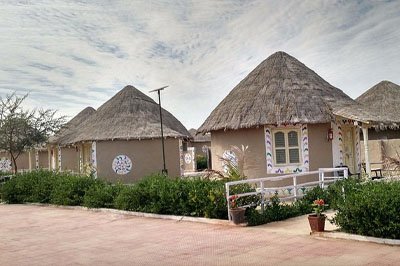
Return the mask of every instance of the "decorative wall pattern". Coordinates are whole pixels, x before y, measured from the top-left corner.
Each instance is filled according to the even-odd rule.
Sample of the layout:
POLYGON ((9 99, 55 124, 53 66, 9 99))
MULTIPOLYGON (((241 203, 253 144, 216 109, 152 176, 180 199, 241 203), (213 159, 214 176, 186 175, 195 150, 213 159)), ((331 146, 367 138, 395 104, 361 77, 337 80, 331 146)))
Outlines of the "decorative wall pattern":
POLYGON ((35 150, 35 167, 38 171, 39 167, 39 151, 37 150, 35 150))
POLYGON ((97 178, 97 157, 96 153, 97 151, 97 145, 95 141, 93 143, 92 141, 91 154, 91 160, 92 170, 91 170, 94 177, 97 178))
POLYGON ((187 153, 185 155, 185 159, 184 157, 185 161, 186 164, 191 164, 192 162, 192 158, 191 154, 187 153))
POLYGON ((360 136, 360 129, 358 126, 355 131, 356 139, 355 139, 356 159, 358 170, 360 173, 361 169, 361 153, 360 136))
POLYGON ((0 172, 10 172, 12 169, 11 161, 7 158, 3 157, 4 158, 0 158, 0 172))
POLYGON ((129 173, 132 169, 132 162, 130 158, 128 156, 124 155, 119 155, 115 157, 112 163, 112 168, 114 172, 120 175, 124 175, 129 173))
POLYGON ((305 172, 309 171, 310 158, 309 157, 309 150, 308 129, 306 124, 301 124, 299 125, 291 125, 278 127, 272 126, 265 126, 264 129, 265 135, 266 153, 267 173, 281 174, 288 173, 296 173, 305 172), (296 128, 301 130, 300 143, 302 145, 300 146, 302 159, 301 163, 297 165, 279 166, 274 166, 274 155, 272 139, 272 130, 280 128, 285 129, 292 128, 296 128))
POLYGON ((222 156, 223 160, 222 161, 222 168, 225 173, 227 173, 229 169, 228 166, 229 161, 233 166, 238 166, 238 159, 235 153, 231 150, 225 150, 222 156))
POLYGON ((62 166, 61 161, 62 160, 61 147, 59 146, 57 147, 58 151, 57 155, 58 157, 58 170, 60 171, 62 170, 62 166))
POLYGON ((333 134, 334 138, 333 137, 332 143, 333 167, 340 166, 344 165, 343 164, 343 145, 342 130, 341 125, 339 121, 331 122, 331 126, 333 130, 333 134))
POLYGON ((183 142, 180 138, 179 143, 179 147, 180 163, 180 173, 182 177, 184 174, 184 157, 183 146, 183 142))

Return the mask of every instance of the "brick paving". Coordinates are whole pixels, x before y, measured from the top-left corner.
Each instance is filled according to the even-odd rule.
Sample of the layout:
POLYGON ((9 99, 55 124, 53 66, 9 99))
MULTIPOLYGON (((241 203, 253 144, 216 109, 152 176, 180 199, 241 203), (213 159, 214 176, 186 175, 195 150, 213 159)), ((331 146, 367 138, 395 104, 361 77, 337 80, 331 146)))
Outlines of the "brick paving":
POLYGON ((238 227, 222 225, 215 225, 119 215, 117 214, 25 205, 0 205, 0 265, 174 265, 400 265, 400 247, 344 240, 328 239, 316 239, 309 236, 304 217, 292 219, 284 222, 255 227, 238 227))

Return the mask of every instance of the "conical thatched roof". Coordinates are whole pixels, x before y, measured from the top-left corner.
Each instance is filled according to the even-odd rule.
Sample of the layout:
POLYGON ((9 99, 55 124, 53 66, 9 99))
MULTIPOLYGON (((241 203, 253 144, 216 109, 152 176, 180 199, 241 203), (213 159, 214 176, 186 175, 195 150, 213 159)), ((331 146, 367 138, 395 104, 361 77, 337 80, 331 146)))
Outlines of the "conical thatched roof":
POLYGON ((73 141, 76 136, 78 132, 80 127, 83 127, 91 115, 92 115, 97 111, 93 108, 91 107, 87 107, 79 113, 63 126, 61 130, 53 137, 49 140, 49 143, 63 145, 69 144, 73 141))
POLYGON ((200 135, 202 134, 195 135, 197 134, 197 130, 193 128, 189 130, 189 134, 190 133, 192 137, 194 142, 209 142, 211 141, 211 137, 210 134, 200 135))
POLYGON ((395 125, 396 124, 400 123, 400 86, 396 84, 389 81, 382 81, 377 84, 364 93, 355 100, 362 104, 372 112, 378 115, 383 117, 387 117, 387 120, 393 121, 395 125))
POLYGON ((198 132, 203 133, 215 130, 248 128, 271 124, 316 123, 324 123, 332 121, 334 113, 344 117, 363 120, 374 120, 373 116, 358 106, 358 104, 341 90, 331 85, 295 58, 283 52, 277 52, 270 56, 259 65, 233 89, 223 101, 217 106, 199 129, 198 132))
MULTIPOLYGON (((86 126, 79 131, 73 142, 99 140, 113 140, 148 139, 161 137, 160 127, 159 106, 157 103, 134 87, 129 85, 124 88, 99 108, 93 116, 87 121, 86 126)), ((177 137, 190 138, 190 134, 184 126, 171 114, 167 111, 162 109, 164 137, 177 137)))

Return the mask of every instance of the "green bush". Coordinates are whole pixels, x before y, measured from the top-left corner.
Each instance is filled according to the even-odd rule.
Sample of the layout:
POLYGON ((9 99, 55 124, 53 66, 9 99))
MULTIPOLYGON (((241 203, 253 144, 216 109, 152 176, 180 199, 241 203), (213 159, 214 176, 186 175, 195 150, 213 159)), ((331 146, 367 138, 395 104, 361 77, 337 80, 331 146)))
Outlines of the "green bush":
POLYGON ((50 203, 50 195, 53 188, 58 179, 58 177, 53 172, 40 170, 28 173, 18 174, 8 181, 2 185, 1 190, 2 200, 8 203, 20 203, 29 202, 50 203))
POLYGON ((196 158, 197 171, 198 170, 202 170, 207 169, 207 158, 205 156, 201 155, 197 155, 196 158))
POLYGON ((184 215, 200 217, 219 218, 227 218, 227 208, 224 190, 224 182, 220 181, 211 181, 198 178, 182 179, 179 178, 175 179, 166 178, 163 176, 150 176, 140 181, 134 185, 124 187, 116 198, 115 203, 116 208, 126 210, 163 214, 184 215))
POLYGON ((247 215, 248 225, 252 226, 259 225, 275 221, 285 220, 286 219, 300 215, 299 209, 295 205, 289 204, 285 204, 281 203, 277 195, 271 197, 271 199, 268 205, 267 205, 262 213, 257 210, 253 208, 249 209, 246 215, 247 215))
POLYGON ((90 208, 114 208, 114 199, 120 192, 125 185, 118 183, 114 185, 113 184, 109 184, 105 182, 98 181, 93 185, 88 188, 84 196, 83 203, 84 206, 90 208))
POLYGON ((337 209, 337 213, 333 220, 343 231, 356 234, 376 237, 396 239, 400 239, 400 182, 367 182, 369 183, 355 185, 351 190, 347 190, 344 200, 338 202, 337 209))
POLYGON ((96 180, 90 177, 82 176, 78 176, 66 174, 59 174, 59 177, 51 193, 51 204, 63 205, 78 206, 83 204, 84 198, 86 191, 88 191, 91 186, 98 185, 101 181, 96 180))

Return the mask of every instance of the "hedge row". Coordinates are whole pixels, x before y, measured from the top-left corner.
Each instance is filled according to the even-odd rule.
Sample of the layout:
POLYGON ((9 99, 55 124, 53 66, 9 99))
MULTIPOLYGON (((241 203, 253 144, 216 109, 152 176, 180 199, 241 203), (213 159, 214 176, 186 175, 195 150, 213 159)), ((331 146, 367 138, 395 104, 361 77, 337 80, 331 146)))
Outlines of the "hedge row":
MULTIPOLYGON (((212 218, 227 219, 227 205, 223 181, 216 181, 197 178, 183 179, 178 178, 174 179, 156 175, 147 177, 133 185, 113 184, 83 176, 77 176, 64 173, 57 173, 46 171, 38 171, 18 175, 1 186, 0 192, 2 200, 9 203, 17 203, 34 202, 76 206, 80 205, 92 208, 98 208, 103 207, 134 211, 163 214, 181 215, 212 218)), ((255 191, 248 186, 242 186, 238 188, 242 192, 255 191)))
POLYGON ((400 182, 375 182, 371 181, 363 184, 353 184, 353 186, 347 188, 345 195, 345 199, 337 203, 337 213, 333 220, 335 224, 339 226, 345 232, 363 235, 383 238, 400 239, 400 182))

